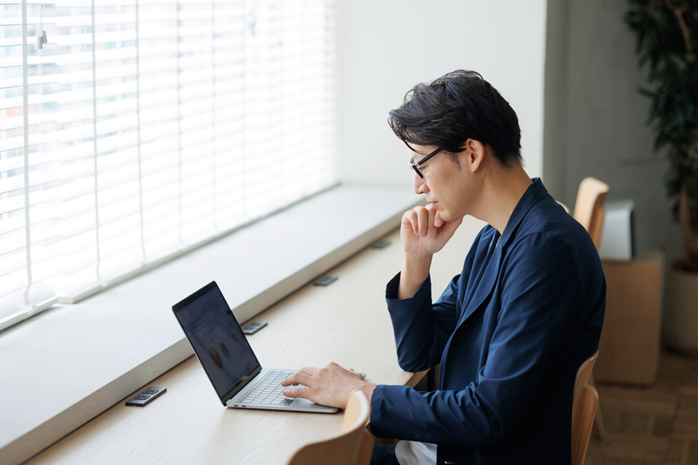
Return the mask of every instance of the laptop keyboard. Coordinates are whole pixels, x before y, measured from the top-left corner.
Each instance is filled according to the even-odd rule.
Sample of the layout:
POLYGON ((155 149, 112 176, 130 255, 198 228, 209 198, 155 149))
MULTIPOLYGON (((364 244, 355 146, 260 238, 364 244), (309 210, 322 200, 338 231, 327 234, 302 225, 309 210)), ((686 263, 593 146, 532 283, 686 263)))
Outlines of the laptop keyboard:
POLYGON ((235 402, 238 403, 264 405, 288 405, 293 402, 296 398, 289 398, 283 395, 283 391, 286 387, 280 385, 281 381, 294 374, 294 372, 279 370, 269 370, 262 378, 259 383, 241 398, 235 402))

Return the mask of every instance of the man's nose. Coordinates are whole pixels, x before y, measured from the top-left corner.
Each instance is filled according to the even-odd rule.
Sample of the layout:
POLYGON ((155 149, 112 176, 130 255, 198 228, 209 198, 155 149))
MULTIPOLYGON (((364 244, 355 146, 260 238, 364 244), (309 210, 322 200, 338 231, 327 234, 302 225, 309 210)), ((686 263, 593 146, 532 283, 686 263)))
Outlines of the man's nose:
POLYGON ((413 186, 415 194, 424 194, 428 192, 428 187, 426 183, 425 179, 416 174, 414 176, 414 182, 413 186))

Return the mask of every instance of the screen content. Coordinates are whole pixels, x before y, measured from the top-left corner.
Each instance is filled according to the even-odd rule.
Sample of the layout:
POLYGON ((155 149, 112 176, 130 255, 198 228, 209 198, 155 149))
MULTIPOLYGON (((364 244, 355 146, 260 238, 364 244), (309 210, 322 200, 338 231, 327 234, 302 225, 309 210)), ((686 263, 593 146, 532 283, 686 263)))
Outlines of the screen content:
POLYGON ((227 313, 229 309, 219 289, 216 287, 177 312, 177 316, 195 351, 211 380, 218 394, 221 398, 259 365, 234 316, 227 313))

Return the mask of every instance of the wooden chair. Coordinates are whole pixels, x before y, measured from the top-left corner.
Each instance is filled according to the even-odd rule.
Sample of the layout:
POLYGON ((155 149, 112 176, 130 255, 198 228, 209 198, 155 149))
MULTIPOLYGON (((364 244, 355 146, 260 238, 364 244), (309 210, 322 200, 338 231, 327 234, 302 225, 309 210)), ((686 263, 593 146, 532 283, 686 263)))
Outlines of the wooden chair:
POLYGON ((603 223, 605 212, 605 202, 609 189, 608 185, 594 178, 586 177, 580 184, 576 200, 573 216, 579 223, 583 225, 591 237, 597 249, 600 243, 603 223))
POLYGON ((331 438, 307 445, 298 450, 289 461, 287 465, 366 465, 370 463, 373 445, 373 440, 370 434, 365 428, 370 416, 370 406, 364 392, 357 392, 350 398, 344 414, 344 419, 341 433, 331 438))
POLYGON ((592 378, 592 372, 598 353, 598 351, 584 362, 580 367, 577 373, 574 387, 572 421, 572 430, 571 441, 572 453, 572 465, 583 465, 599 401, 596 389, 589 383, 592 378))
MULTIPOLYGON (((609 187, 606 183, 591 177, 586 177, 580 184, 576 200, 573 216, 577 221, 585 227, 597 249, 599 248, 605 212, 605 203, 607 195, 609 191, 609 187)), ((601 438, 605 435, 605 428, 600 410, 595 417, 595 435, 601 438)), ((593 387, 595 387, 594 379, 592 373, 589 384, 593 387)))

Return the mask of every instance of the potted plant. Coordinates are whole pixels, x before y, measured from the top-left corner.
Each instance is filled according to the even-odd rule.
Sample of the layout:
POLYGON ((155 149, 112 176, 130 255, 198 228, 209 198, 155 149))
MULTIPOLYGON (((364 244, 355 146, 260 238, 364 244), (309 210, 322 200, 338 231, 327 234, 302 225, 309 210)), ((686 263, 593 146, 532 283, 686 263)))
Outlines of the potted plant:
POLYGON ((624 20, 637 38, 636 52, 641 66, 649 66, 648 88, 641 88, 640 92, 651 99, 648 124, 656 131, 654 149, 666 151, 670 164, 666 179, 667 194, 673 201, 674 218, 679 222, 685 246, 686 258, 673 263, 667 274, 663 328, 665 344, 698 355, 698 153, 698 39, 698 0, 631 0, 631 5, 624 20))

